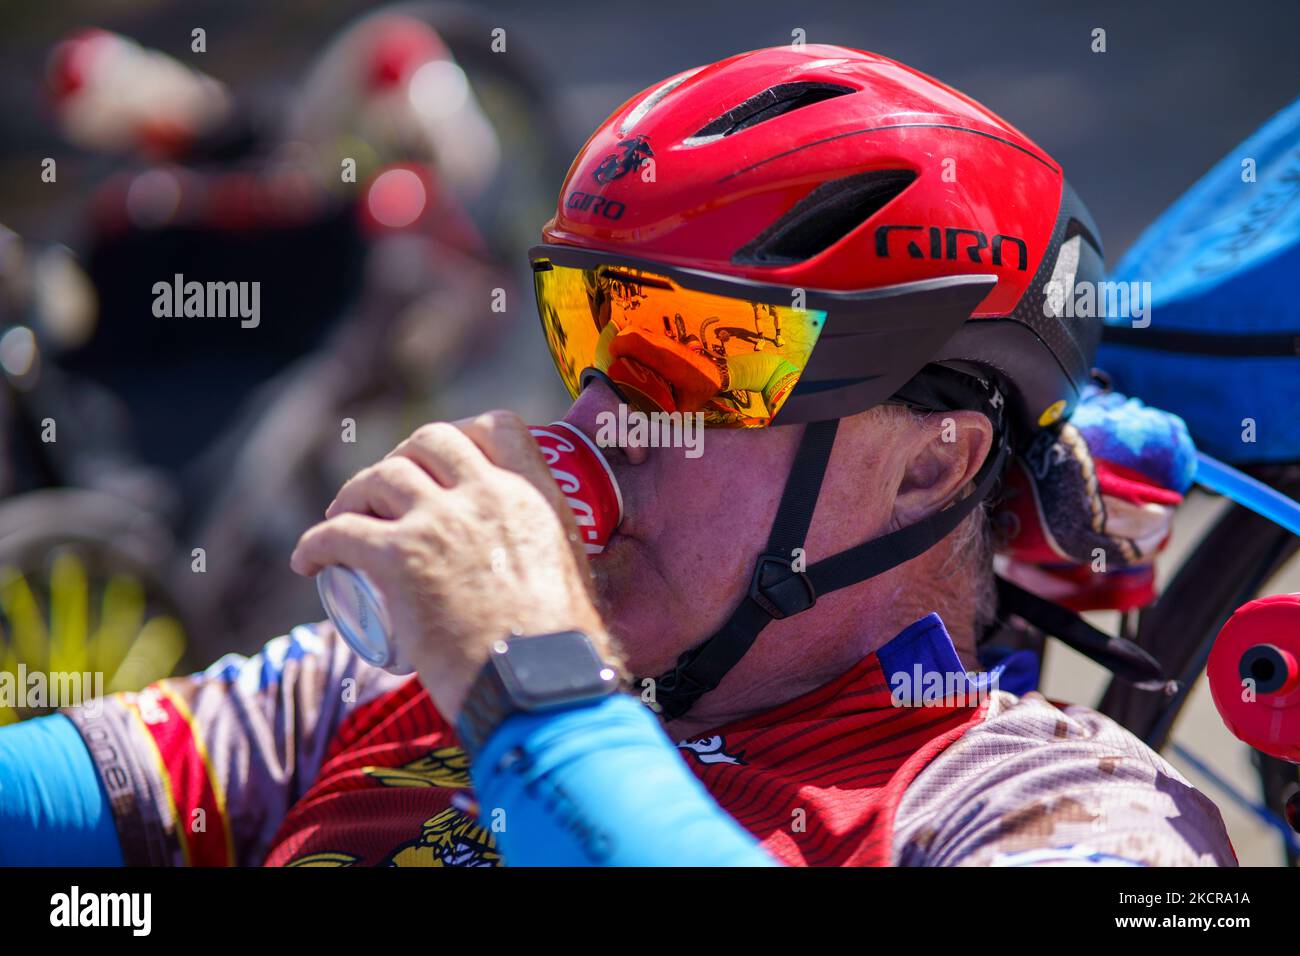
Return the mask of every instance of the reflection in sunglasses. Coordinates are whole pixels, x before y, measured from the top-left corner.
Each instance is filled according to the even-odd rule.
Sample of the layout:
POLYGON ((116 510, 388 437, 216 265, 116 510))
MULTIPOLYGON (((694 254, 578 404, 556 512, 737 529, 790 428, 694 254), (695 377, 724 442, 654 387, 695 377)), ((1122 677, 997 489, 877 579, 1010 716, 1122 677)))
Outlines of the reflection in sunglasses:
POLYGON ((554 361, 572 396, 578 395, 582 372, 591 367, 605 373, 634 406, 645 412, 700 412, 710 427, 759 427, 769 423, 797 382, 825 320, 825 312, 757 302, 686 289, 666 277, 638 269, 604 266, 586 269, 554 266, 535 273, 539 309, 554 361))

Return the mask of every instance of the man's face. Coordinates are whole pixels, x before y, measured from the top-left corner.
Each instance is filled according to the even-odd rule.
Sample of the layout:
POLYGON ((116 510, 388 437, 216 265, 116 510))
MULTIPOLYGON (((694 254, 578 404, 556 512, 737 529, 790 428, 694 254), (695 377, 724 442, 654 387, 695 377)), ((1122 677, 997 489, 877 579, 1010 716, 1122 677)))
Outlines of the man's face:
MULTIPOLYGON (((771 525, 804 428, 795 425, 753 429, 708 429, 699 457, 689 458, 681 448, 604 448, 623 493, 625 520, 604 553, 592 560, 603 617, 626 651, 632 672, 649 676, 669 669, 678 655, 718 629, 732 613, 748 586, 755 557, 765 550, 771 525)), ((892 456, 867 453, 869 424, 850 419, 842 423, 807 544, 808 564, 862 540, 889 519, 888 496, 869 494, 872 487, 886 487, 892 456), (844 463, 857 456, 852 468, 844 463)), ((600 412, 618 412, 618 397, 599 380, 586 387, 564 419, 595 439, 600 412)))

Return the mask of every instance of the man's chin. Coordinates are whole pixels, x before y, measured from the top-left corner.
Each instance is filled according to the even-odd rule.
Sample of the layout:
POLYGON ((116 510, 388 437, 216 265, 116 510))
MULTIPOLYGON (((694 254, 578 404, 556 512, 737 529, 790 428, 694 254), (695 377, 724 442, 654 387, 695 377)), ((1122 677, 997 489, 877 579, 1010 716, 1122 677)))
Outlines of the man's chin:
POLYGON ((635 538, 615 532, 607 543, 604 550, 591 558, 590 564, 600 605, 599 609, 606 620, 606 625, 614 631, 618 609, 628 598, 637 560, 635 538))
POLYGON ((605 549, 598 555, 592 557, 592 566, 599 577, 603 566, 613 567, 633 560, 645 560, 644 553, 634 558, 635 553, 642 549, 644 543, 633 533, 629 534, 621 530, 615 530, 606 544, 605 549))
POLYGON ((640 652, 658 639, 658 635, 647 631, 655 617, 646 615, 646 603, 654 601, 654 586, 658 579, 649 569, 641 542, 634 537, 616 532, 602 553, 591 559, 599 612, 609 632, 622 648, 627 665, 636 673, 640 673, 640 652))

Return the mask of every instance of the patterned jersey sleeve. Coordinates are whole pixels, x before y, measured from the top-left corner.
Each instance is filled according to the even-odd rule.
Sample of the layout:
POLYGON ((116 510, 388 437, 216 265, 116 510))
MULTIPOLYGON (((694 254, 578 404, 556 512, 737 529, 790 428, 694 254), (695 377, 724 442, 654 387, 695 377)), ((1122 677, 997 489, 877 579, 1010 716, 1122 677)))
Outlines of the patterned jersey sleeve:
POLYGON ((1035 692, 1019 698, 1000 692, 991 700, 988 718, 971 729, 923 770, 906 790, 895 818, 893 852, 898 865, 959 866, 1079 865, 1232 866, 1237 862, 1218 809, 1164 760, 1117 723, 1089 708, 1053 705, 1035 692))
POLYGON ((314 780, 341 721, 352 712, 413 677, 398 677, 363 663, 327 624, 301 626, 267 644, 256 656, 227 655, 200 673, 162 680, 138 692, 117 694, 63 711, 73 720, 85 741, 111 803, 126 865, 258 865, 286 812, 314 780))

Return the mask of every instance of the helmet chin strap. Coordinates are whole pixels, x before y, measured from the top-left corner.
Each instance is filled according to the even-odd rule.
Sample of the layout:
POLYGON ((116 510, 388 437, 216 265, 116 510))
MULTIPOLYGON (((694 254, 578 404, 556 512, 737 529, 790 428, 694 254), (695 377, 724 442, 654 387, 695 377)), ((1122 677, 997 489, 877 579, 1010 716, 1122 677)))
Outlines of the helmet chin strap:
MULTIPOLYGON (((1002 395, 979 389, 977 403, 995 425, 996 444, 975 477, 973 492, 950 507, 915 523, 819 561, 802 571, 795 571, 794 550, 804 546, 838 426, 838 419, 807 424, 791 468, 764 552, 758 556, 747 594, 724 625, 707 640, 682 654, 673 669, 655 680, 653 709, 666 721, 684 716, 702 696, 715 689, 731 669, 744 657, 767 624, 813 608, 818 596, 865 581, 922 554, 952 532, 990 494, 1001 474, 1010 450, 1002 426, 1002 395)), ((930 408, 952 399, 953 374, 970 383, 969 377, 942 368, 939 382, 924 373, 898 393, 904 402, 930 408)), ((966 403, 946 407, 970 407, 971 392, 961 385, 966 403)))

